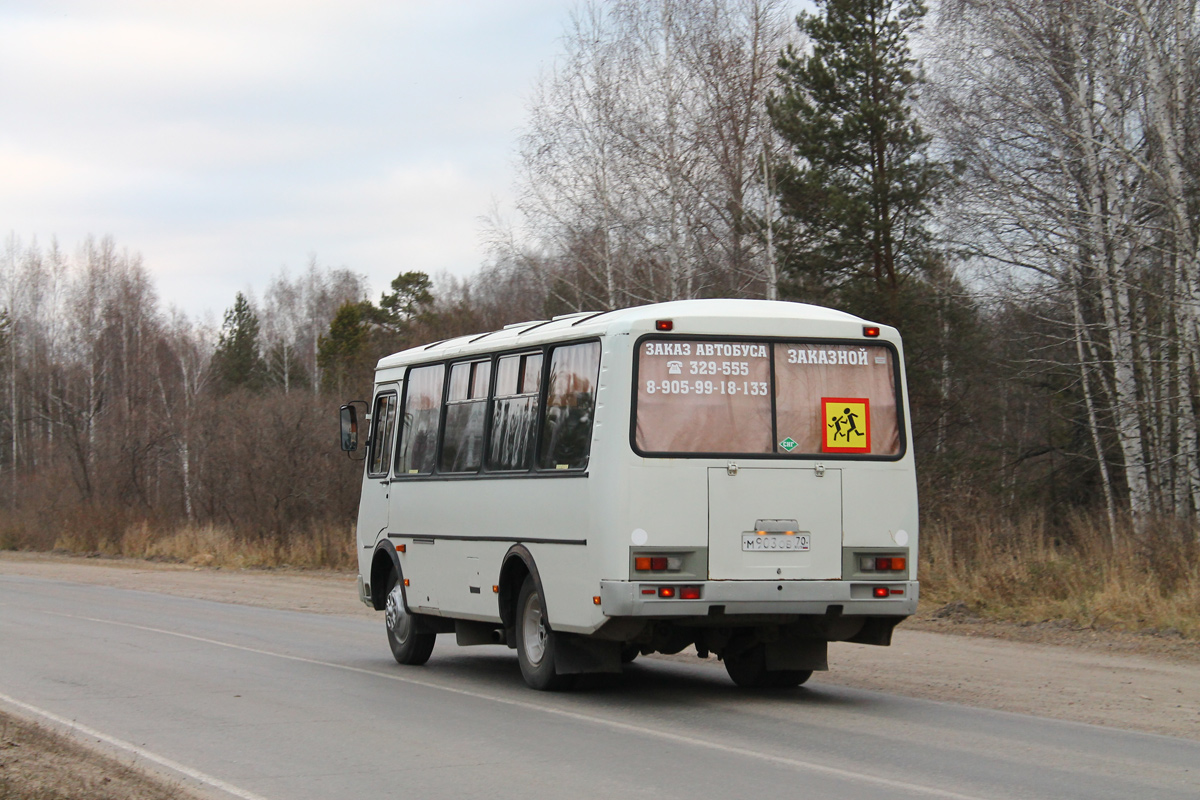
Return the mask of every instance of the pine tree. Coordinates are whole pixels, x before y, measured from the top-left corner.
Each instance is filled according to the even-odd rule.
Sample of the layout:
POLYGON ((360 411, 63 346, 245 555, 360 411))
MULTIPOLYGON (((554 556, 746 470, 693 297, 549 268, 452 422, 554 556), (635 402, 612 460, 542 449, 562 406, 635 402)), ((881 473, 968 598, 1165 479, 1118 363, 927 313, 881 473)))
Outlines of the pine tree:
POLYGON ((912 92, 919 81, 908 46, 908 34, 926 12, 920 0, 815 0, 822 14, 801 13, 796 22, 811 44, 810 55, 789 47, 779 62, 783 92, 768 99, 768 109, 773 125, 789 146, 791 158, 779 166, 778 195, 785 221, 781 246, 781 272, 796 290, 808 297, 845 301, 843 293, 876 295, 868 305, 894 308, 903 279, 934 264, 926 222, 943 170, 924 156, 928 140, 912 116, 912 92))
POLYGON ((790 47, 779 61, 782 92, 767 102, 771 121, 790 149, 790 159, 777 167, 777 194, 784 221, 779 250, 782 294, 827 304, 897 327, 904 336, 909 393, 913 404, 914 440, 927 475, 953 476, 962 466, 953 454, 966 452, 947 443, 971 435, 971 423, 958 408, 970 387, 962 378, 983 373, 986 337, 976 306, 935 247, 929 228, 931 212, 948 172, 925 155, 929 140, 915 120, 912 107, 920 79, 907 40, 926 12, 921 0, 816 0, 818 14, 801 14, 796 21, 811 47, 806 53, 790 47))
POLYGON ((432 304, 431 280, 426 273, 418 271, 409 271, 399 274, 391 283, 391 292, 382 294, 378 309, 374 309, 376 322, 392 333, 402 333, 407 324, 416 318, 432 304))
POLYGON ((242 387, 256 392, 263 387, 264 366, 260 351, 259 335, 260 331, 259 320, 250 303, 242 292, 236 294, 235 305, 226 311, 216 350, 213 355, 214 367, 219 385, 224 392, 242 387))
POLYGON ((366 369, 366 362, 370 348, 370 329, 368 318, 374 310, 367 300, 359 303, 347 302, 340 306, 331 322, 328 335, 320 336, 317 359, 321 371, 322 389, 336 396, 342 396, 366 369))

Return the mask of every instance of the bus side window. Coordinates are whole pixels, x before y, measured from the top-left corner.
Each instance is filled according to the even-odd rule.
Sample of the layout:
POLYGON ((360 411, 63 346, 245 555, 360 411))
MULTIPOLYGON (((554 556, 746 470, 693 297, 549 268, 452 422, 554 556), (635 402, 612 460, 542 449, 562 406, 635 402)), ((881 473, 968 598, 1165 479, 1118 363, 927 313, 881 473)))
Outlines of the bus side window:
POLYGON ((536 431, 542 359, 542 354, 538 352, 501 357, 498 362, 496 386, 488 461, 491 470, 527 470, 531 465, 536 431))
POLYGON ((543 421, 539 467, 543 469, 578 469, 587 466, 598 376, 601 349, 598 341, 575 345, 555 348, 551 354, 546 409, 543 421))
POLYGON ((442 404, 442 390, 445 365, 439 364, 411 369, 405 387, 404 417, 396 470, 396 475, 428 474, 432 473, 436 456, 436 444, 442 404))
POLYGON ((371 451, 369 471, 372 475, 385 475, 389 465, 397 408, 397 395, 393 392, 377 396, 373 417, 373 434, 370 444, 371 451))
POLYGON ((446 420, 438 466, 439 471, 452 473, 475 472, 481 467, 484 447, 484 422, 490 379, 491 361, 454 363, 451 369, 446 408, 446 420))

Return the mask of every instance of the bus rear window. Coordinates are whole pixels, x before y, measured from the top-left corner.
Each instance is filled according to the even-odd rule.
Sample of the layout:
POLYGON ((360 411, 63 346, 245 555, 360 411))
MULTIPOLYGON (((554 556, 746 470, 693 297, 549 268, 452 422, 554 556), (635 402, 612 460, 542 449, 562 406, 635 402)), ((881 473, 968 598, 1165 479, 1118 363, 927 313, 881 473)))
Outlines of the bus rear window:
POLYGON ((645 339, 639 347, 635 442, 638 452, 664 454, 771 454, 794 457, 827 454, 891 457, 901 454, 894 353, 889 346, 770 341, 701 341, 645 339))
POLYGON ((890 348, 878 345, 833 345, 818 343, 776 343, 774 349, 778 447, 786 452, 790 441, 792 454, 839 453, 895 457, 901 453, 900 428, 898 422, 894 353, 890 348))
POLYGON ((769 343, 646 340, 642 342, 639 354, 636 440, 639 450, 646 452, 714 453, 772 453, 769 343))

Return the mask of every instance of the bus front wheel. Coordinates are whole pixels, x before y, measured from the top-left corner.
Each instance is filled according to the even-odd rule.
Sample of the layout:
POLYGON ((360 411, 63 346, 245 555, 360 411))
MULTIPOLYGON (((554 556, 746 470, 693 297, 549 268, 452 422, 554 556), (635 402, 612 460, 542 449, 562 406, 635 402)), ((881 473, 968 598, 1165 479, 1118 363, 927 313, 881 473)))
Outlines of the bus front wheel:
POLYGON ((729 677, 741 688, 793 688, 806 682, 812 675, 812 670, 766 670, 766 660, 765 647, 759 644, 735 657, 726 657, 724 661, 729 677))
POLYGON ((551 691, 566 688, 570 685, 572 676, 558 674, 554 669, 556 634, 548 625, 540 588, 532 575, 526 577, 518 596, 516 620, 516 637, 519 663, 523 678, 530 687, 539 690, 551 691))
POLYGON ((406 607, 399 577, 393 569, 391 577, 391 587, 387 595, 385 617, 388 641, 393 655, 397 662, 403 665, 419 666, 427 662, 431 655, 437 635, 433 633, 421 633, 416 631, 416 620, 406 607))

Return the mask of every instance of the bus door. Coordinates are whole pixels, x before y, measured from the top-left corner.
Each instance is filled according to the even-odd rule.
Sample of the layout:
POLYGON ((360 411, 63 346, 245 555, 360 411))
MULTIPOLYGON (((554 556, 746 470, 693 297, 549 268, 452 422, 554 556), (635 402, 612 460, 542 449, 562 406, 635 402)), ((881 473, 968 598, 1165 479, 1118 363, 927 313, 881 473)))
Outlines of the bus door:
POLYGON ((715 580, 796 580, 836 580, 842 578, 842 490, 840 469, 784 467, 776 468, 740 468, 732 464, 727 467, 709 469, 709 578, 715 580))
POLYGON ((392 456, 396 435, 397 415, 399 400, 398 383, 379 385, 373 401, 370 432, 357 526, 358 546, 363 549, 374 547, 380 538, 386 536, 389 523, 389 497, 392 456))

